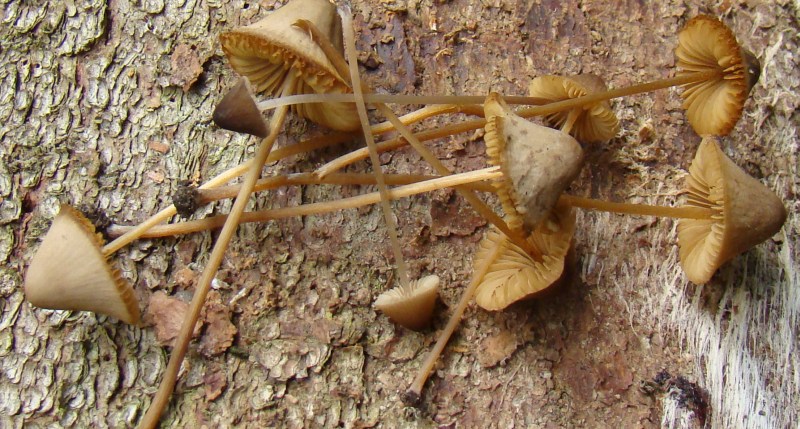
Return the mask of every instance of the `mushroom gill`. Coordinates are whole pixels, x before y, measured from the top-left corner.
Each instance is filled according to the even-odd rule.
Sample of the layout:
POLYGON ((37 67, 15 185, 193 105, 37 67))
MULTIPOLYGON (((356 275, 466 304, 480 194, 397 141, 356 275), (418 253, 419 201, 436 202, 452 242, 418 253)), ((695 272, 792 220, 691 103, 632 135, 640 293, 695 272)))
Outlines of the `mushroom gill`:
POLYGON ((786 220, 787 212, 782 202, 775 193, 740 168, 722 152, 715 137, 706 137, 702 141, 689 170, 687 185, 687 205, 711 209, 714 213, 710 219, 682 219, 678 225, 678 236, 680 261, 690 281, 700 284, 706 283, 720 266, 737 255, 764 241, 778 232, 786 220))
MULTIPOLYGON (((615 136, 619 130, 619 122, 607 99, 595 103, 553 113, 546 116, 548 124, 574 136, 576 140, 585 143, 603 142, 609 140, 615 136)), ((597 76, 590 74, 581 74, 569 77, 557 76, 541 76, 532 80, 529 86, 529 96, 543 99, 548 103, 577 98, 591 94, 604 92, 608 90, 604 81, 597 76)))
POLYGON ((79 212, 68 205, 62 205, 51 226, 34 256, 27 270, 24 285, 25 296, 29 302, 37 307, 62 310, 89 311, 110 316, 130 324, 138 323, 140 315, 138 304, 132 288, 121 276, 118 270, 111 267, 102 251, 102 239, 95 232, 94 226, 79 212))
POLYGON ((475 295, 476 304, 489 311, 501 310, 519 300, 534 296, 548 288, 560 278, 564 269, 565 260, 571 244, 575 229, 575 214, 569 204, 559 203, 540 224, 529 238, 542 253, 542 261, 536 261, 521 248, 505 238, 498 230, 492 230, 481 243, 475 258, 476 264, 487 257, 489 252, 498 242, 503 247, 500 254, 491 266, 477 289, 475 295))
POLYGON ((374 307, 384 313, 394 322, 412 330, 419 330, 428 325, 432 317, 435 303, 438 296, 439 276, 431 275, 409 282, 407 288, 401 285, 379 295, 375 302, 374 307))
MULTIPOLYGON (((220 36, 222 47, 233 69, 250 80, 256 93, 266 92, 270 96, 278 95, 288 74, 292 73, 298 76, 291 94, 352 93, 351 89, 310 35, 293 24, 298 20, 303 19, 311 22, 342 50, 342 26, 334 4, 326 0, 292 0, 263 19, 248 26, 237 28, 220 36)), ((347 131, 357 130, 360 124, 354 103, 335 102, 294 105, 291 109, 298 115, 336 130, 347 131)))

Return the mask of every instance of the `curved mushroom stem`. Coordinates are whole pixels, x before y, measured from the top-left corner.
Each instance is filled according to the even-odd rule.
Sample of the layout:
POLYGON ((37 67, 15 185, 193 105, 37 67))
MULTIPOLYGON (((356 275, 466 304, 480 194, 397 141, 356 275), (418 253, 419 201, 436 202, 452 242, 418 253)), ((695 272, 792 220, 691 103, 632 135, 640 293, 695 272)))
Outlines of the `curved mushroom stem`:
MULTIPOLYGON (((157 392, 147 412, 140 423, 139 428, 154 428, 168 403, 175 385, 178 374, 188 348, 190 340, 211 284, 229 244, 237 228, 241 216, 263 167, 280 132, 288 112, 288 108, 284 107, 276 111, 271 120, 269 128, 269 135, 262 140, 252 161, 249 166, 247 173, 228 217, 210 255, 208 264, 196 286, 194 295, 171 354, 170 359, 157 392)), ((289 73, 283 85, 283 92, 286 93, 293 88, 296 77, 289 73)))
POLYGON ((674 207, 645 205, 625 203, 617 203, 568 195, 565 194, 560 197, 560 200, 579 208, 624 214, 689 219, 710 219, 717 213, 709 208, 692 206, 674 207))
POLYGON ((581 109, 572 109, 569 113, 565 122, 561 127, 561 131, 566 134, 569 134, 581 113, 581 109))
MULTIPOLYGON (((290 207, 243 213, 240 219, 240 223, 259 222, 290 217, 322 214, 338 210, 356 208, 380 202, 382 196, 378 191, 368 194, 327 202, 312 203, 295 207, 290 207)), ((389 199, 393 200, 444 188, 463 186, 471 183, 498 178, 502 175, 498 167, 490 167, 484 169, 446 176, 389 189, 387 193, 389 199)), ((151 238, 173 236, 218 228, 225 223, 227 216, 221 215, 197 220, 156 226, 144 233, 143 238, 151 238)), ((107 232, 112 235, 124 233, 132 227, 116 226, 109 227, 107 232)))
MULTIPOLYGON (((602 101, 645 92, 717 78, 724 73, 720 70, 711 70, 709 71, 689 73, 671 78, 603 92, 594 93, 580 97, 521 109, 514 113, 525 118, 547 115, 588 105, 602 101)), ((481 128, 485 125, 485 119, 474 119, 415 134, 419 141, 427 141, 481 128)), ((355 162, 365 159, 369 155, 365 149, 359 149, 331 161, 315 170, 321 176, 335 172, 355 162)), ((405 146, 408 142, 400 137, 377 144, 378 152, 393 150, 405 146)))
POLYGON ((430 373, 443 350, 461 319, 478 286, 486 275, 491 266, 500 254, 505 244, 505 240, 500 240, 495 244, 494 248, 490 251, 489 255, 477 268, 470 283, 463 293, 461 298, 457 306, 444 329, 440 334, 434 347, 429 353, 422 365, 419 369, 413 382, 404 395, 404 401, 409 405, 415 405, 419 403, 423 387, 430 373))

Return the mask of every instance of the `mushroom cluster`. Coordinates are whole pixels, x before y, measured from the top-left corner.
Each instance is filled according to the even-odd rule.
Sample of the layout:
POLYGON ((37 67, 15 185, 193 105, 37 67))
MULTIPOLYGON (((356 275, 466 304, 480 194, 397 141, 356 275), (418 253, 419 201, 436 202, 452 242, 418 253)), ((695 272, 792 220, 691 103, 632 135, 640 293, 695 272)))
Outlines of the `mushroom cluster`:
POLYGON ((31 305, 52 309, 94 311, 135 325, 140 317, 135 291, 107 261, 112 254, 137 238, 171 236, 222 227, 200 280, 159 389, 139 427, 155 428, 169 400, 209 287, 238 225, 361 207, 368 204, 382 204, 401 285, 380 295, 373 305, 393 322, 410 329, 422 330, 431 324, 441 279, 433 274, 411 281, 403 260, 402 242, 395 231, 390 201, 442 188, 454 187, 491 226, 476 252, 472 278, 405 396, 410 403, 419 401, 427 377, 471 301, 487 311, 499 311, 520 300, 538 296, 560 280, 577 227, 575 208, 678 218, 679 257, 689 282, 706 283, 721 265, 777 233, 788 216, 779 197, 736 165, 720 147, 721 138, 731 132, 741 116, 748 94, 758 77, 758 62, 752 54, 740 47, 731 31, 717 19, 704 15, 691 19, 679 35, 676 54, 679 73, 668 79, 612 90, 596 75, 540 76, 531 81, 527 97, 506 97, 496 93, 475 97, 435 96, 424 102, 438 103, 399 118, 386 104, 415 102, 420 99, 372 94, 359 76, 353 31, 348 12, 341 15, 328 0, 292 0, 262 20, 219 36, 229 64, 242 77, 218 103, 212 118, 220 128, 261 138, 254 158, 195 188, 186 188, 172 205, 136 227, 112 226, 107 233, 118 238, 104 246, 88 221, 73 208, 64 204, 28 267, 24 290, 31 305), (654 207, 594 200, 565 194, 584 166, 583 146, 612 140, 621 128, 609 99, 678 85, 685 87, 682 95, 689 122, 702 139, 689 171, 684 207, 654 207), (244 208, 252 193, 284 186, 311 186, 324 184, 351 185, 377 184, 378 192, 327 202, 249 212, 244 208), (483 128, 488 168, 464 172, 450 171, 422 142, 483 128), (260 178, 265 162, 353 138, 360 130, 367 145, 314 171, 260 178), (436 176, 383 173, 377 154, 409 143, 436 172, 436 176), (277 151, 271 150, 289 111, 339 133, 305 141, 277 151), (179 211, 190 218, 198 207, 223 198, 235 198, 229 214, 156 226, 179 211), (455 112, 479 116, 446 127, 412 131, 411 127, 428 117, 455 112), (372 174, 339 173, 340 168, 370 156, 372 174), (261 97, 275 97, 273 117, 265 121, 261 97), (372 104, 388 122, 371 124, 365 107, 372 104), (480 194, 499 200, 503 214, 498 214, 480 194), (374 138, 394 130, 399 135, 376 143, 374 138), (240 185, 222 186, 239 175, 245 177, 240 185), (532 105, 515 111, 509 103, 532 105), (530 120, 540 116, 548 127, 530 120), (65 275, 62 266, 74 268, 65 275))

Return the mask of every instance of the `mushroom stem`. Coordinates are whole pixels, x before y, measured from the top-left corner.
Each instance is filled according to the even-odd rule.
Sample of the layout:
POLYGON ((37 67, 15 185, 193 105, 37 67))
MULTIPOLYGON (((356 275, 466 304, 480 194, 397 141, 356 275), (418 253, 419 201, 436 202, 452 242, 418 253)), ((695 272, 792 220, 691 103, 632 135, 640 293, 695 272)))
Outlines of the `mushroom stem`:
POLYGON ((431 371, 462 317, 477 288, 483 280, 491 266, 500 254, 505 244, 505 240, 500 240, 495 245, 488 257, 477 268, 470 283, 464 292, 456 308, 450 318, 444 330, 440 333, 434 348, 430 351, 422 365, 419 369, 413 382, 404 395, 404 400, 407 404, 411 405, 419 403, 423 387, 431 371))
MULTIPOLYGON (((290 207, 243 213, 240 219, 240 223, 258 222, 300 216, 323 214, 338 210, 357 208, 380 202, 382 197, 378 191, 368 194, 327 202, 312 203, 294 207, 290 207)), ((437 178, 389 189, 387 193, 388 198, 392 200, 406 197, 439 189, 466 185, 470 183, 499 178, 502 174, 498 167, 490 167, 484 169, 437 178)), ((143 238, 167 237, 218 228, 224 224, 227 218, 226 214, 192 221, 156 226, 144 233, 143 238)), ((129 227, 115 225, 106 230, 111 235, 126 233, 129 227)))
MULTIPOLYGON (((342 21, 343 37, 345 50, 349 59, 347 63, 351 86, 355 97, 357 113, 361 122, 363 135, 369 151, 370 159, 380 195, 380 203, 390 240, 400 283, 404 288, 408 287, 410 279, 397 232, 397 225, 392 210, 388 193, 388 188, 385 181, 374 137, 370 129, 370 124, 363 95, 362 84, 358 69, 357 54, 355 46, 355 36, 349 10, 343 11, 340 7, 339 14, 342 21)), ((347 76, 347 73, 341 73, 345 70, 339 70, 340 74, 347 76)), ((319 40, 327 41, 327 37, 323 37, 319 40)), ((336 50, 330 49, 333 53, 336 50)), ((312 24, 309 20, 308 24, 312 24)))
MULTIPOLYGON (((246 175, 229 214, 213 248, 207 265, 195 288, 195 293, 172 351, 170 359, 157 392, 147 412, 140 423, 139 428, 152 428, 157 425, 161 415, 168 403, 175 386, 178 374, 188 348, 190 340, 211 284, 234 233, 238 227, 239 221, 263 167, 280 132, 289 108, 284 107, 275 111, 269 125, 269 135, 262 140, 252 161, 248 167, 246 175)), ((292 90, 296 77, 290 72, 283 85, 282 91, 286 93, 292 90)))
MULTIPOLYGON (((541 252, 532 243, 528 242, 522 233, 511 229, 506 222, 482 201, 474 192, 463 188, 457 190, 462 197, 466 199, 476 212, 499 229, 516 244, 524 249, 536 260, 541 260, 541 252)), ((411 131, 383 101, 374 103, 380 112, 387 118, 389 122, 414 149, 427 162, 442 176, 447 176, 453 174, 411 131)), ((347 64, 344 59, 328 39, 309 20, 298 20, 295 25, 309 32, 340 74, 346 74, 349 66, 351 76, 358 80, 357 75, 353 75, 352 67, 347 64)), ((349 14, 342 14, 342 21, 346 33, 348 28, 352 31, 349 14)), ((345 44, 351 57, 356 56, 354 44, 345 44)), ((484 100, 471 100, 481 104, 484 100)), ((362 82, 363 87, 368 88, 368 86, 362 82)))
POLYGON ((624 214, 663 217, 687 219, 711 219, 715 212, 711 208, 689 206, 677 207, 658 206, 624 203, 618 203, 586 198, 563 194, 560 199, 574 207, 624 214))
POLYGON ((569 113, 565 122, 561 127, 561 131, 566 134, 569 134, 577 120, 580 116, 581 110, 579 109, 572 109, 569 113))
MULTIPOLYGON (((710 70, 708 71, 689 73, 671 78, 628 87, 590 94, 584 96, 518 110, 514 113, 525 118, 543 116, 562 111, 576 108, 606 100, 690 83, 699 82, 721 76, 723 72, 719 70, 710 70)), ((415 134, 418 140, 427 141, 481 128, 486 125, 485 119, 473 119, 439 128, 425 131, 415 134)), ((359 149, 331 161, 316 170, 317 174, 323 176, 339 170, 368 156, 366 149, 359 149)), ((407 141, 400 137, 377 144, 378 152, 393 150, 405 146, 407 141)))

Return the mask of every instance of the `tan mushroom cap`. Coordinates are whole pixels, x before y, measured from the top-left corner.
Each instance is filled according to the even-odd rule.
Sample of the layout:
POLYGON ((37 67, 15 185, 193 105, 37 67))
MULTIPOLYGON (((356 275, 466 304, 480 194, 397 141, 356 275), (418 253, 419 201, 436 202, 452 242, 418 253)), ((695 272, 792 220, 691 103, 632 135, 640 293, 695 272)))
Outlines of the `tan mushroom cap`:
MULTIPOLYGON (((293 0, 260 21, 220 35, 222 47, 233 69, 250 80, 256 93, 265 92, 272 96, 278 95, 288 73, 295 73, 298 77, 293 94, 352 93, 351 88, 336 71, 331 62, 307 32, 292 25, 300 18, 311 22, 341 50, 342 44, 342 31, 340 19, 333 4, 327 0, 293 0)), ((303 117, 336 130, 351 131, 359 128, 360 124, 354 103, 312 103, 292 106, 293 111, 303 117)))
POLYGON ((510 228, 531 231, 535 230, 540 221, 549 214, 561 194, 578 175, 583 163, 583 152, 579 143, 572 137, 562 132, 532 123, 513 113, 497 94, 491 93, 484 106, 486 121, 485 133, 486 150, 491 164, 500 166, 504 177, 494 183, 510 228))
POLYGON ((212 117, 213 121, 221 128, 231 131, 249 134, 262 138, 268 136, 268 126, 254 100, 251 86, 246 78, 240 78, 239 82, 230 90, 216 106, 212 117))
MULTIPOLYGON (((575 121, 570 130, 570 134, 579 141, 585 143, 604 142, 613 138, 619 132, 619 122, 609 102, 605 100, 578 108, 550 114, 546 118, 549 125, 558 128, 565 126, 571 114, 576 115, 575 121)), ((538 77, 532 80, 529 86, 529 96, 540 98, 550 103, 608 91, 605 83, 600 77, 590 74, 582 74, 568 77, 550 75, 538 77)))
POLYGON ((707 283, 720 266, 737 255, 770 238, 780 230, 787 217, 786 209, 775 193, 740 168, 722 152, 715 137, 705 137, 701 143, 689 171, 687 186, 687 205, 712 209, 716 213, 711 220, 682 219, 678 225, 679 254, 682 266, 689 280, 699 284, 707 283))
POLYGON ((679 44, 675 51, 679 71, 678 75, 713 70, 721 70, 723 74, 714 79, 686 85, 682 95, 684 101, 683 106, 687 111, 687 118, 696 132, 701 136, 710 135, 723 136, 729 134, 741 116, 744 104, 751 88, 757 82, 760 66, 753 54, 741 48, 731 30, 716 18, 704 15, 700 15, 690 20, 679 34, 679 44))
POLYGON ((513 243, 496 230, 492 230, 482 242, 475 258, 476 266, 483 259, 487 257, 498 241, 502 240, 504 249, 492 265, 481 283, 477 288, 475 298, 478 306, 491 311, 502 310, 514 302, 537 295, 555 283, 563 273, 566 256, 569 250, 575 229, 575 212, 568 204, 559 204, 554 209, 533 233, 529 239, 541 250, 543 257, 541 262, 537 262, 522 249, 513 243))
POLYGON ((430 322, 438 295, 439 277, 434 274, 409 283, 408 288, 399 286, 383 293, 377 298, 374 304, 375 308, 384 313, 394 322, 412 330, 419 330, 427 326, 430 322))
POLYGON ((62 205, 60 211, 33 258, 27 270, 24 286, 25 295, 28 301, 37 307, 62 310, 90 311, 113 317, 127 323, 134 324, 139 321, 140 313, 133 289, 120 275, 118 271, 110 267, 101 249, 102 241, 94 231, 94 226, 78 211, 67 205, 62 205))

